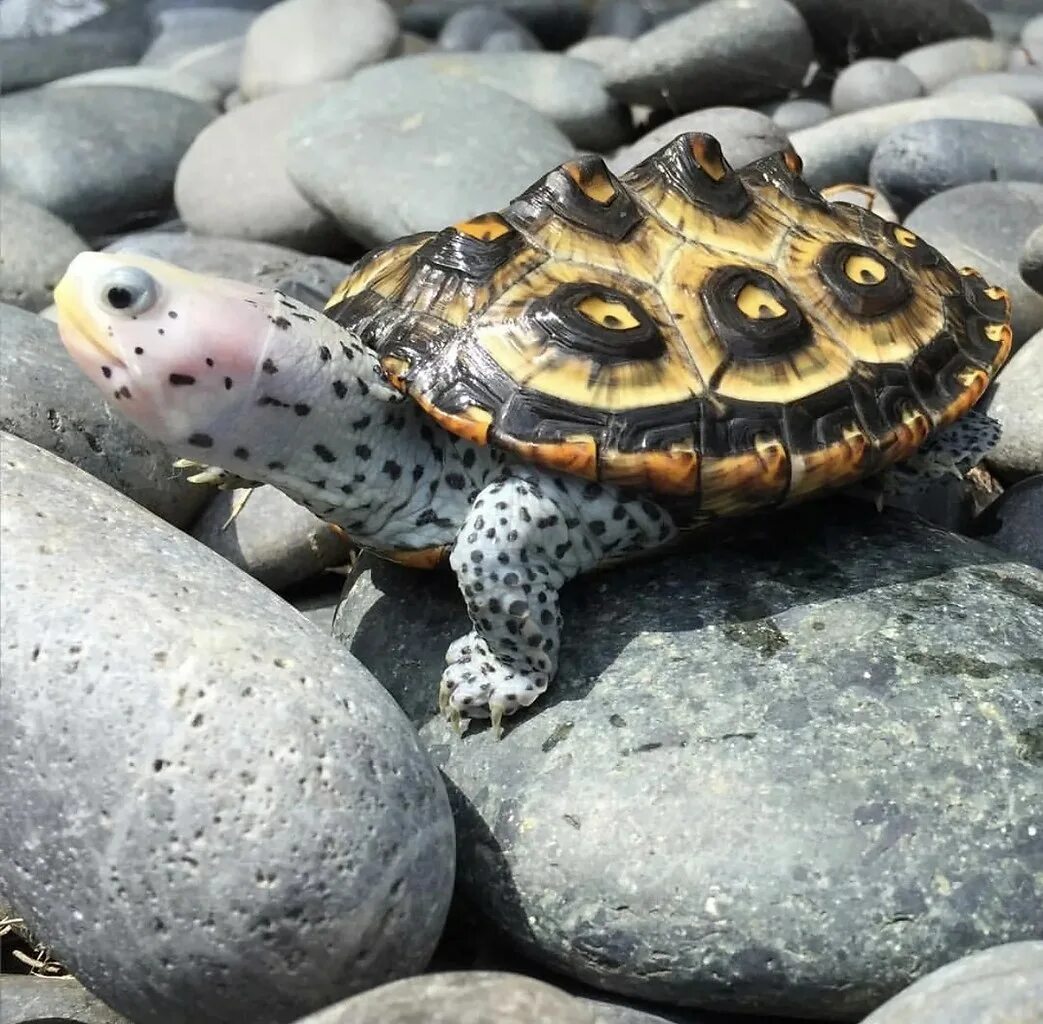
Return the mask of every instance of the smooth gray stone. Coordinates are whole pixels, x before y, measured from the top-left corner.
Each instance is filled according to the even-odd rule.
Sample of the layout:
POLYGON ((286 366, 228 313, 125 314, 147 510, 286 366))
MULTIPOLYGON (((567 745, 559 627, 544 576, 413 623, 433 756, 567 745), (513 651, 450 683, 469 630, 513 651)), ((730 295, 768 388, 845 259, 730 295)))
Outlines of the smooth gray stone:
POLYGON ((154 15, 156 34, 140 63, 152 66, 171 66, 185 54, 203 46, 212 47, 243 39, 254 18, 254 12, 215 5, 211 7, 161 10, 154 15))
POLYGON ((0 975, 0 1024, 133 1024, 99 1000, 72 977, 47 978, 7 973, 0 975))
POLYGON ((256 18, 247 33, 239 84, 240 93, 250 100, 293 87, 348 78, 362 67, 379 62, 396 52, 400 39, 399 25, 393 10, 384 0, 283 0, 256 18))
POLYGON ((913 72, 921 80, 927 92, 932 92, 949 81, 970 75, 1003 70, 1006 66, 1009 48, 1001 42, 986 38, 959 38, 916 47, 902 54, 898 62, 913 72))
POLYGON ((921 98, 899 102, 836 117, 825 123, 791 133, 790 140, 804 162, 804 176, 813 187, 847 183, 867 183, 870 160, 877 146, 889 132, 904 125, 943 118, 956 118, 1019 125, 1035 125, 1039 123, 1032 109, 1021 101, 1010 97, 979 94, 963 94, 958 96, 921 98))
POLYGON ((922 978, 867 1017, 863 1024, 1034 1024, 1043 1019, 1043 941, 1025 941, 998 945, 979 951, 939 968, 922 978))
POLYGON ((1038 473, 1015 484, 1004 492, 977 520, 975 533, 978 538, 1018 559, 1043 570, 1043 473, 1038 473))
POLYGON ((918 97, 925 91, 923 85, 913 72, 895 61, 882 58, 867 58, 849 65, 838 74, 831 93, 831 104, 835 114, 842 114, 918 97))
POLYGON ((305 199, 286 171, 286 140, 295 119, 319 102, 334 86, 328 82, 289 90, 246 103, 212 122, 196 137, 179 164, 174 186, 176 209, 190 230, 199 234, 272 243, 311 253, 344 250, 345 238, 328 216, 305 199))
POLYGON ((279 591, 317 576, 326 569, 346 565, 354 547, 327 523, 274 487, 263 485, 252 489, 237 489, 219 492, 193 526, 191 533, 199 541, 273 590, 279 591))
POLYGON ((187 527, 210 497, 206 489, 188 483, 172 466, 173 458, 162 446, 146 437, 138 428, 112 411, 65 351, 54 324, 25 310, 2 304, 0 318, 0 428, 57 454, 176 526, 187 527))
POLYGON ((597 36, 583 39, 567 49, 566 55, 575 59, 585 60, 598 66, 607 69, 619 60, 629 45, 626 39, 610 36, 597 36))
POLYGON ((884 194, 902 215, 932 196, 957 186, 979 182, 1019 180, 1043 182, 1043 126, 1018 126, 952 118, 944 118, 903 125, 887 133, 878 144, 869 164, 868 183, 884 194))
POLYGON ((460 739, 435 709, 446 646, 470 627, 451 574, 418 574, 362 555, 333 630, 409 712, 449 783, 459 839, 458 891, 525 955, 606 991, 708 1009, 857 1020, 923 972, 987 943, 1024 938, 1038 929, 1043 836, 1038 830, 1039 763, 1025 756, 1017 738, 1038 732, 1039 679, 1043 669, 1043 574, 994 550, 895 513, 825 500, 694 540, 692 551, 574 581, 563 593, 564 634, 560 677, 524 717, 512 717, 500 742, 479 724, 460 739))
POLYGON ((826 103, 812 99, 796 99, 784 101, 765 109, 780 130, 787 133, 810 127, 828 120, 832 115, 831 107, 826 103))
POLYGON ((671 120, 649 132, 632 144, 617 151, 608 162, 617 175, 629 169, 671 141, 679 134, 692 131, 709 133, 715 137, 721 145, 726 160, 734 167, 740 167, 756 159, 785 148, 788 144, 788 138, 767 115, 743 107, 716 107, 692 112, 671 120))
POLYGON ((1033 474, 1043 473, 1043 330, 1026 341, 1001 371, 987 397, 989 414, 1002 424, 1002 433, 999 443, 986 460, 990 469, 1004 482, 1012 482, 1033 474))
POLYGON ((106 13, 112 5, 104 0, 33 0, 0 0, 0 38, 26 38, 36 36, 58 34, 106 13))
POLYGON ((531 45, 531 40, 519 30, 493 32, 486 38, 480 50, 485 53, 505 53, 528 52, 541 47, 531 45))
POLYGON ((278 1024, 424 967, 441 932, 453 884, 454 836, 444 785, 395 702, 358 663, 278 597, 215 554, 60 459, 8 435, 2 441, 4 642, 2 652, 5 712, 0 722, 0 773, 20 784, 0 788, 0 875, 5 893, 64 965, 107 1004, 138 1024, 278 1024))
POLYGON ((718 104, 740 105, 773 98, 800 84, 813 58, 812 42, 805 23, 793 5, 785 0, 709 0, 690 12, 671 19, 634 40, 618 64, 608 71, 609 90, 625 101, 681 113, 718 104))
POLYGON ((238 36, 219 42, 167 53, 148 62, 149 66, 168 69, 193 76, 209 82, 224 96, 237 89, 246 36, 238 36))
POLYGON ((34 90, 6 97, 0 103, 3 139, 0 148, 0 179, 85 234, 115 230, 137 218, 168 207, 177 165, 190 143, 215 114, 214 109, 183 97, 159 91, 118 86, 79 86, 34 90))
POLYGON ((1043 222, 1043 183, 1012 182, 984 182, 960 186, 933 196, 915 208, 905 220, 905 225, 937 248, 956 266, 972 265, 993 284, 1005 288, 1010 294, 1012 305, 1012 327, 1015 348, 1043 327, 1043 298, 1022 279, 1018 269, 1020 253, 1031 231, 1043 222))
POLYGON ((62 78, 50 83, 48 88, 88 85, 112 85, 154 89, 175 94, 211 106, 217 106, 221 99, 221 93, 212 83, 192 75, 173 71, 165 68, 140 65, 129 65, 104 68, 62 78))
POLYGON ((459 220, 502 207, 555 166, 575 155, 574 146, 559 129, 534 109, 502 91, 440 75, 416 57, 362 70, 297 122, 290 138, 288 169, 292 179, 310 200, 332 214, 347 235, 365 246, 379 245, 413 232, 440 229, 459 220))
POLYGON ((853 0, 793 0, 810 27, 818 51, 835 65, 843 66, 858 58, 868 56, 894 57, 918 45, 961 36, 989 35, 988 18, 968 0, 853 0))
POLYGON ((613 148, 631 137, 633 125, 629 108, 606 92, 604 70, 560 53, 535 53, 460 53, 445 55, 433 53, 403 59, 387 65, 390 71, 411 65, 462 83, 472 82, 502 91, 527 104, 544 116, 580 148, 601 151, 613 148))
POLYGON ((537 51, 542 49, 539 40, 525 27, 504 11, 494 7, 476 5, 462 9, 451 16, 439 32, 437 44, 440 49, 454 52, 481 51, 492 36, 506 33, 514 36, 518 43, 517 49, 537 51))
POLYGON ((1023 28, 1021 35, 1021 41, 1026 44, 1043 43, 1043 12, 1027 22, 1023 28))
POLYGON ((649 7, 635 0, 600 0, 594 8, 588 28, 588 38, 611 37, 630 39, 636 38, 652 27, 654 23, 654 15, 649 7))
POLYGON ((0 189, 0 301, 36 312, 50 304, 52 292, 72 258, 88 246, 73 229, 48 211, 26 200, 19 194, 7 188, 0 189))
MULTIPOLYGON (((560 50, 581 38, 589 22, 587 4, 582 0, 482 0, 483 6, 503 10, 531 30, 544 45, 551 49, 560 50)), ((399 16, 402 28, 433 38, 437 36, 448 19, 460 10, 474 5, 475 0, 413 0, 400 10, 399 16)))
POLYGON ((1027 239, 1021 253, 1019 264, 1019 271, 1023 279, 1037 292, 1043 294, 1043 223, 1027 239))
POLYGON ((993 73, 973 75, 951 81, 935 90, 935 95, 951 95, 971 92, 988 93, 1011 96, 1023 101, 1031 107, 1039 117, 1043 117, 1043 74, 1038 75, 1009 72, 997 72, 993 73))

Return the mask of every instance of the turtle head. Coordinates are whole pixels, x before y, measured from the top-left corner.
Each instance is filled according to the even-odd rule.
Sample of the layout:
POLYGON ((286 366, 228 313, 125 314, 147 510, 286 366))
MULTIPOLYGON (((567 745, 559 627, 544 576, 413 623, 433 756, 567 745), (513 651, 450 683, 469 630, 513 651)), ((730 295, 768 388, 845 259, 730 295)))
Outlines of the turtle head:
POLYGON ((75 362, 103 393, 111 405, 150 436, 178 452, 209 459, 222 453, 201 451, 233 433, 234 426, 256 400, 257 382, 278 336, 277 294, 248 284, 196 274, 166 262, 131 253, 82 252, 73 259, 54 293, 60 337, 75 362))

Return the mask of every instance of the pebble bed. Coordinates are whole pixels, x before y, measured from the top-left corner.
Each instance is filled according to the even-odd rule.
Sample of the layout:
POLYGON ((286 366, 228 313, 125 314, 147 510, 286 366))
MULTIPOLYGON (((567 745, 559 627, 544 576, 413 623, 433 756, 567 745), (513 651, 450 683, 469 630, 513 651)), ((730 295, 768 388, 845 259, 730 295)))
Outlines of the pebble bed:
POLYGON ((0 703, 0 1024, 768 1024, 1043 1024, 1043 20, 1041 0, 200 0, 0 0, 0 465, 3 628, 0 703), (559 681, 496 742, 485 728, 458 739, 433 706, 445 646, 467 627, 453 578, 411 571, 359 552, 315 516, 274 489, 218 492, 187 482, 162 448, 112 413, 67 356, 53 323, 52 289, 79 250, 148 252, 198 271, 274 286, 317 308, 369 247, 501 207, 555 164, 595 152, 618 174, 684 131, 711 132, 735 167, 792 144, 812 186, 870 185, 897 218, 958 265, 973 265, 1013 297, 1014 354, 982 402, 1004 431, 984 465, 881 514, 841 497, 756 522, 700 548, 576 581, 562 593, 567 630, 559 681))

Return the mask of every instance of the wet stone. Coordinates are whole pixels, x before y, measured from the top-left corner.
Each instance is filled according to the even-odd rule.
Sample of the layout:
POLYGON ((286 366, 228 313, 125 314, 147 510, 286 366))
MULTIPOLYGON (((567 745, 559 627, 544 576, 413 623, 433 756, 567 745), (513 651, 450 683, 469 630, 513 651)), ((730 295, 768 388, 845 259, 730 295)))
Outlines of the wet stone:
POLYGON ((609 90, 625 101, 681 113, 712 105, 752 103, 781 96, 801 82, 812 59, 812 46, 807 27, 795 8, 785 0, 713 0, 666 22, 634 40, 621 60, 609 73, 609 90))
POLYGON ((922 84, 912 71, 897 62, 881 58, 868 58, 850 65, 842 70, 837 77, 831 93, 831 103, 834 113, 842 114, 918 97, 925 91, 922 84))
POLYGON ((205 490, 188 483, 172 466, 173 458, 162 446, 146 437, 137 427, 113 412, 69 357, 53 323, 24 310, 4 305, 0 306, 0 429, 55 453, 177 526, 184 527, 191 523, 210 496, 205 490))
POLYGON ((932 92, 952 80, 975 74, 1002 70, 1006 67, 1008 48, 1005 44, 988 38, 960 38, 917 47, 903 54, 898 62, 914 73, 923 84, 926 91, 932 92))
POLYGON ((976 521, 974 533, 978 538, 1018 559, 1043 570, 1043 472, 1017 482, 1004 492, 976 521))
POLYGON ((343 998, 424 969, 440 934, 453 885, 453 828, 443 784, 402 712, 363 667, 277 596, 200 545, 60 459, 8 435, 2 445, 5 640, 2 652, 5 712, 0 724, 0 772, 20 785, 0 788, 0 887, 42 942, 98 997, 137 1024, 289 1021, 343 998))
POLYGON ((503 10, 477 5, 465 8, 453 14, 446 22, 438 36, 437 43, 441 50, 460 52, 484 50, 491 37, 513 36, 517 44, 516 49, 537 51, 542 49, 538 39, 526 28, 503 10))
POLYGON ((1002 433, 999 443, 986 459, 990 468, 1003 482, 1012 482, 1032 474, 1043 473, 1043 330, 1029 339, 1000 372, 988 396, 988 413, 1002 424, 1002 433))
POLYGON ((448 780, 459 840, 458 890, 527 956, 608 992, 707 1009, 858 1020, 923 972, 988 943, 1025 939, 1037 930, 1043 839, 1038 830, 1039 759, 1027 745, 1043 714, 1043 573, 990 548, 896 514, 833 500, 740 526, 668 558, 575 581, 562 594, 565 626, 560 677, 524 717, 514 716, 500 742, 479 724, 460 739, 436 713, 436 692, 446 646, 469 627, 462 600, 449 574, 424 576, 362 556, 333 630, 403 705, 448 780))

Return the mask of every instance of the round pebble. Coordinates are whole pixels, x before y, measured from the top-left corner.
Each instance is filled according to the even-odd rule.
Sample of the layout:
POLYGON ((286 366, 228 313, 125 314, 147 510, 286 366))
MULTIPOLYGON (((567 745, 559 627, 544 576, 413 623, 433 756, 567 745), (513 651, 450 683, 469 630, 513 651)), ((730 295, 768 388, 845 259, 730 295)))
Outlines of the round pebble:
MULTIPOLYGON (((548 49, 561 50, 583 37, 589 18, 586 0, 482 0, 482 6, 495 8, 507 13, 529 29, 548 49)), ((402 28, 433 38, 437 37, 449 18, 464 8, 475 6, 475 0, 412 0, 398 11, 402 28)))
POLYGON ((814 99, 795 99, 782 102, 764 109, 782 132, 788 133, 813 126, 829 119, 832 115, 832 110, 829 104, 814 99))
POLYGON ((650 5, 643 4, 635 0, 601 0, 594 9, 588 29, 588 38, 611 37, 626 39, 636 38, 653 27, 655 18, 650 5))
POLYGON ((423 971, 442 929, 453 887, 454 831, 444 786, 398 706, 360 665, 277 596, 208 550, 62 460, 10 435, 3 440, 3 571, 5 713, 0 723, 0 771, 20 784, 0 788, 0 885, 34 932, 90 991, 133 1021, 288 1021, 382 983, 423 971))
POLYGON ((290 139, 289 174, 310 200, 331 213, 348 235, 365 245, 381 244, 413 232, 440 229, 459 220, 502 207, 549 170, 575 154, 569 138, 534 109, 502 91, 440 75, 424 65, 422 57, 363 70, 299 120, 290 139))
POLYGON ((626 102, 665 108, 678 113, 713 105, 750 103, 784 95, 787 90, 800 84, 812 59, 812 42, 806 25, 797 10, 786 0, 710 0, 687 13, 672 19, 635 39, 619 63, 609 70, 609 89, 626 102))
POLYGON ((438 36, 437 45, 445 51, 482 51, 493 36, 506 36, 515 40, 517 49, 538 51, 542 48, 537 38, 526 28, 504 11, 497 8, 477 5, 465 8, 453 14, 446 22, 438 36))
POLYGON ((951 117, 903 125, 887 133, 878 144, 869 165, 869 183, 885 194, 899 212, 904 214, 930 197, 957 186, 977 182, 1015 180, 1043 182, 1043 126, 1009 125, 980 120, 972 121, 951 117))
POLYGON ((924 92, 923 85, 914 73, 897 62, 881 58, 867 58, 850 65, 839 73, 831 93, 831 105, 834 113, 842 114, 918 97, 924 92))
POLYGON ((131 66, 109 67, 63 78, 50 83, 49 88, 88 85, 112 85, 155 89, 181 96, 209 106, 217 106, 221 99, 221 91, 210 82, 196 76, 159 67, 135 65, 131 66))
POLYGON ((986 38, 961 38, 917 47, 903 54, 898 62, 912 71, 923 84, 926 91, 932 92, 949 81, 974 74, 1004 70, 1007 61, 1008 47, 1002 43, 986 38))
POLYGON ((1038 75, 1009 72, 997 72, 969 76, 951 81, 935 90, 935 95, 948 95, 972 92, 984 94, 1006 95, 1022 100, 1034 110, 1038 117, 1043 118, 1043 74, 1038 75))
POLYGON ((1029 339, 1001 371, 989 394, 988 413, 1002 425, 1002 433, 998 444, 987 456, 988 467, 1005 483, 1014 482, 1030 475, 1043 473, 1043 330, 1029 339))
POLYGON ((1043 294, 1043 224, 1033 232, 1026 241, 1022 251, 1019 263, 1019 269, 1022 279, 1028 283, 1038 293, 1043 294))
POLYGON ((282 0, 254 19, 246 38, 239 87, 244 97, 252 99, 295 86, 346 78, 361 68, 380 61, 393 53, 399 42, 399 27, 394 12, 384 0, 282 0))

